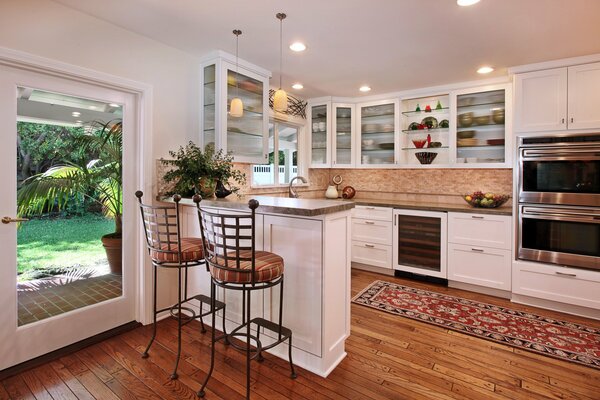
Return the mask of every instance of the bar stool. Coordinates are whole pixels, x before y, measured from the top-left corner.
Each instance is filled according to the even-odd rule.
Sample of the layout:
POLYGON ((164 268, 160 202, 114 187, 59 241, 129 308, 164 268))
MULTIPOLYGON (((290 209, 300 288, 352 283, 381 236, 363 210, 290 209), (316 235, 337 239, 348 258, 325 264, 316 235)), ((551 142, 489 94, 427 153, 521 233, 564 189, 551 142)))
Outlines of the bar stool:
POLYGON ((201 324, 201 332, 206 332, 203 317, 223 310, 223 329, 225 333, 225 304, 203 295, 188 296, 188 268, 207 264, 204 259, 202 238, 181 237, 180 230, 180 218, 179 203, 181 199, 181 195, 173 195, 174 206, 151 206, 142 203, 143 191, 137 191, 134 195, 138 198, 146 239, 147 248, 153 265, 153 332, 150 340, 141 358, 147 358, 150 349, 156 337, 156 320, 159 313, 167 311, 178 320, 178 346, 177 355, 173 372, 169 378, 178 379, 177 370, 181 352, 181 327, 195 319, 199 319, 201 324), (178 273, 178 302, 171 306, 157 310, 157 268, 177 269, 178 273), (200 312, 197 316, 193 309, 181 305, 192 300, 199 300, 200 312), (202 312, 204 303, 209 306, 209 311, 202 312), (182 273, 184 278, 182 283, 182 273), (187 314, 182 313, 184 310, 187 314))
MULTIPOLYGON (((292 379, 297 378, 292 360, 292 331, 282 325, 283 303, 284 259, 277 254, 255 250, 255 212, 260 203, 253 199, 248 202, 251 214, 231 215, 218 214, 200 207, 201 197, 197 195, 192 198, 197 206, 205 257, 211 276, 211 299, 216 305, 215 294, 217 286, 229 290, 242 291, 242 324, 230 332, 216 337, 215 330, 212 330, 211 345, 211 362, 209 371, 198 393, 198 397, 204 397, 206 386, 214 369, 215 345, 218 340, 239 337, 246 340, 246 345, 242 347, 229 339, 229 344, 239 350, 246 351, 246 398, 250 399, 250 359, 262 360, 262 352, 288 340, 289 361, 292 379), (251 318, 251 292, 267 289, 280 284, 279 322, 275 323, 259 317, 251 318), (260 328, 273 332, 277 338, 274 343, 263 347, 260 340, 260 328), (251 334, 251 324, 256 325, 256 335, 251 334), (251 349, 251 339, 257 344, 255 350, 251 349)), ((211 326, 215 327, 215 315, 213 314, 211 326)))

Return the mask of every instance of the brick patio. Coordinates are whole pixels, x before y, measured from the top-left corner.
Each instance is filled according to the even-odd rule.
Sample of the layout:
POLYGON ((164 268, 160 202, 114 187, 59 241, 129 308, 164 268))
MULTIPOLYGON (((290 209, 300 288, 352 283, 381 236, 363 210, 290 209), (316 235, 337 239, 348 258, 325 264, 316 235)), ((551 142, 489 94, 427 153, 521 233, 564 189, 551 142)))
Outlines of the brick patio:
POLYGON ((121 296, 122 292, 122 276, 113 274, 104 274, 106 275, 88 277, 81 279, 74 279, 70 277, 58 277, 47 279, 42 279, 20 283, 18 285, 18 325, 20 326, 64 313, 73 310, 121 296))

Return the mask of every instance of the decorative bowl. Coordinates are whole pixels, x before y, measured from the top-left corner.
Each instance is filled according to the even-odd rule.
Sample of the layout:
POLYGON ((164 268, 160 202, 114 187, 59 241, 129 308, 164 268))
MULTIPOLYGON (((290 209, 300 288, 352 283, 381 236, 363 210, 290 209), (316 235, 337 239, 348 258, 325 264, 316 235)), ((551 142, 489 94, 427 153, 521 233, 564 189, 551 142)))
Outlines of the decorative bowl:
POLYGON ((480 116, 474 117, 474 122, 478 125, 486 125, 490 123, 491 117, 490 115, 484 115, 480 116))
POLYGON ((421 164, 430 164, 433 162, 437 155, 437 153, 433 152, 418 152, 414 154, 417 159, 418 159, 421 164))
POLYGON ((494 194, 490 192, 484 193, 480 191, 476 191, 471 194, 464 195, 463 198, 467 203, 473 207, 480 208, 496 208, 504 204, 510 197, 509 195, 494 194))
POLYGON ((443 119, 443 120, 439 122, 438 128, 449 128, 449 121, 447 119, 443 119))
POLYGON ((426 139, 413 139, 412 141, 416 149, 417 148, 423 148, 425 145, 427 141, 426 139))
POLYGON ((430 142, 428 146, 428 148, 438 148, 442 146, 442 143, 437 141, 433 141, 435 142, 430 142))
POLYGON ((347 186, 343 188, 342 193, 342 198, 346 199, 350 199, 354 197, 356 193, 356 191, 353 187, 349 186, 347 186))
POLYGON ((461 127, 470 127, 473 123, 473 112, 469 112, 461 114, 458 117, 458 126, 461 127))
POLYGON ((464 131, 459 131, 457 132, 457 136, 459 139, 463 139, 472 138, 475 136, 476 132, 475 130, 468 130, 464 131))

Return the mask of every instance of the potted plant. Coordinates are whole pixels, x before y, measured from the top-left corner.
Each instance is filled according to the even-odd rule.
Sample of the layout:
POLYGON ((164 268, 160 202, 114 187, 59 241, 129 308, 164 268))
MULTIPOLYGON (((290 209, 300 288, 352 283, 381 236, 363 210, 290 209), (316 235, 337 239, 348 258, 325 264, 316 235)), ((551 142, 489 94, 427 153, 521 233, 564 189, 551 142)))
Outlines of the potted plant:
POLYGON ((166 194, 171 195, 176 193, 188 198, 197 193, 206 198, 214 195, 216 190, 219 197, 223 197, 231 193, 236 193, 241 189, 233 184, 245 185, 246 179, 245 174, 234 168, 232 155, 221 150, 215 151, 214 144, 206 145, 204 152, 191 140, 185 147, 181 146, 177 151, 168 151, 173 160, 160 159, 162 163, 173 168, 162 177, 166 182, 174 182, 173 189, 166 194))
POLYGON ((122 180, 122 120, 104 123, 95 121, 92 125, 91 133, 74 137, 73 140, 81 155, 79 162, 56 165, 44 172, 33 176, 24 181, 17 194, 18 214, 22 216, 41 215, 47 210, 56 207, 60 209, 77 200, 80 196, 84 196, 101 205, 104 215, 115 220, 115 232, 104 236, 101 239, 106 251, 111 273, 122 274, 122 215, 123 203, 122 180), (88 160, 91 153, 95 159, 88 160))

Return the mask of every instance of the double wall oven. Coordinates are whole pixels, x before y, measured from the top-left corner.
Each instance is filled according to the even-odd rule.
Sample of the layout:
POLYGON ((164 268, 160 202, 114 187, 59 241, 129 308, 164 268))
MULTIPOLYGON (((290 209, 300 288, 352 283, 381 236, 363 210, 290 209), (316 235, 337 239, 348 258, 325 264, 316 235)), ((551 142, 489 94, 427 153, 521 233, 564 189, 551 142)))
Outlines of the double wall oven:
POLYGON ((588 134, 545 137, 519 137, 518 161, 519 159, 518 208, 519 225, 518 246, 518 259, 551 263, 567 266, 600 270, 600 134, 588 134))

